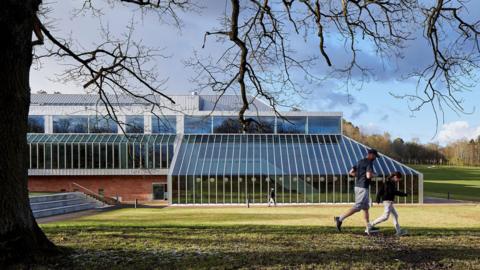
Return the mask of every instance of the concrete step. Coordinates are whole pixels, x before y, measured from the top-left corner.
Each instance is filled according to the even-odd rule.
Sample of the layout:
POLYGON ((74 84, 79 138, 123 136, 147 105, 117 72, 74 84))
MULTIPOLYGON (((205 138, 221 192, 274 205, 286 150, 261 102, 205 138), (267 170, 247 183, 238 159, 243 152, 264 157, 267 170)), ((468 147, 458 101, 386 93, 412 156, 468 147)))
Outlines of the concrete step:
POLYGON ((44 217, 58 215, 81 211, 92 209, 96 208, 96 203, 94 202, 88 202, 84 203, 65 206, 32 211, 35 218, 39 218, 44 217))
POLYGON ((31 197, 30 202, 31 208, 35 217, 38 218, 64 214, 98 208, 105 207, 103 203, 81 192, 70 192, 68 193, 64 193, 40 196, 31 197))
POLYGON ((78 192, 72 192, 68 193, 60 193, 49 195, 38 196, 30 197, 30 203, 38 203, 52 201, 58 201, 63 200, 74 199, 78 198, 82 196, 84 197, 86 196, 82 193, 78 192))
POLYGON ((81 204, 87 202, 84 198, 75 198, 71 199, 62 200, 48 201, 35 203, 31 203, 31 208, 33 211, 46 209, 53 208, 61 207, 65 206, 81 204))

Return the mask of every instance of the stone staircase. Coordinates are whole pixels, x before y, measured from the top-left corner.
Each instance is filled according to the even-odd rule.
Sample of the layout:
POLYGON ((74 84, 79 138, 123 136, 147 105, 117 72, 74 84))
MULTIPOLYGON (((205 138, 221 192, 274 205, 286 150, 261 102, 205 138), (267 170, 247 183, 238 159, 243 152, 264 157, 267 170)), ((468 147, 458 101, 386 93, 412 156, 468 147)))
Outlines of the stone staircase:
POLYGON ((35 218, 39 218, 70 213, 75 212, 99 208, 105 207, 105 204, 81 192, 70 192, 68 193, 59 193, 50 195, 38 196, 30 197, 30 203, 33 214, 35 218))

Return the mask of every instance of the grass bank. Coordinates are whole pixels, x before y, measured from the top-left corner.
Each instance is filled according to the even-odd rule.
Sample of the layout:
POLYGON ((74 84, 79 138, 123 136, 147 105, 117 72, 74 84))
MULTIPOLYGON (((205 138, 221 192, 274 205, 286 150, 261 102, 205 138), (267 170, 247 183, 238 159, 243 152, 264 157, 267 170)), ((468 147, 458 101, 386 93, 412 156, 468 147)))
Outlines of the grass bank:
POLYGON ((480 167, 443 166, 412 165, 412 167, 418 170, 424 174, 424 194, 428 197, 447 198, 449 192, 451 199, 459 200, 480 201, 480 167))

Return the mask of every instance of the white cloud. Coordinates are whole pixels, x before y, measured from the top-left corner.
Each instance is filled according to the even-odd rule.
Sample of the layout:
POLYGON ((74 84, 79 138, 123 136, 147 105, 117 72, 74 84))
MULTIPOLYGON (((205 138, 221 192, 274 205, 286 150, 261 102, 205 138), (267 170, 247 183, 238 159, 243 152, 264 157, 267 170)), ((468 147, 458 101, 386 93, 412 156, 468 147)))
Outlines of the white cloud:
POLYGON ((460 140, 468 139, 473 139, 477 138, 480 134, 480 126, 476 127, 471 127, 467 121, 457 121, 444 124, 439 132, 438 136, 438 140, 440 144, 446 144, 460 140))
POLYGON ((381 128, 376 124, 371 122, 366 125, 361 125, 359 126, 362 133, 370 135, 379 134, 383 134, 383 132, 381 128))

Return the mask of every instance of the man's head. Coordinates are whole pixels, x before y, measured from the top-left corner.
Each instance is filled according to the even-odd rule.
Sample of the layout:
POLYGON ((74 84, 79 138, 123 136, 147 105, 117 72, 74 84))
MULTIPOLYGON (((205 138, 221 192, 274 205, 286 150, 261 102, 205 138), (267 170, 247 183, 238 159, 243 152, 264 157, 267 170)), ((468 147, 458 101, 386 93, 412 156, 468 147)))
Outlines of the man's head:
POLYGON ((271 191, 274 191, 274 188, 271 188, 271 191))
POLYGON ((367 159, 371 160, 375 160, 378 156, 378 154, 377 150, 376 150, 372 148, 370 149, 368 149, 367 154, 367 159))

